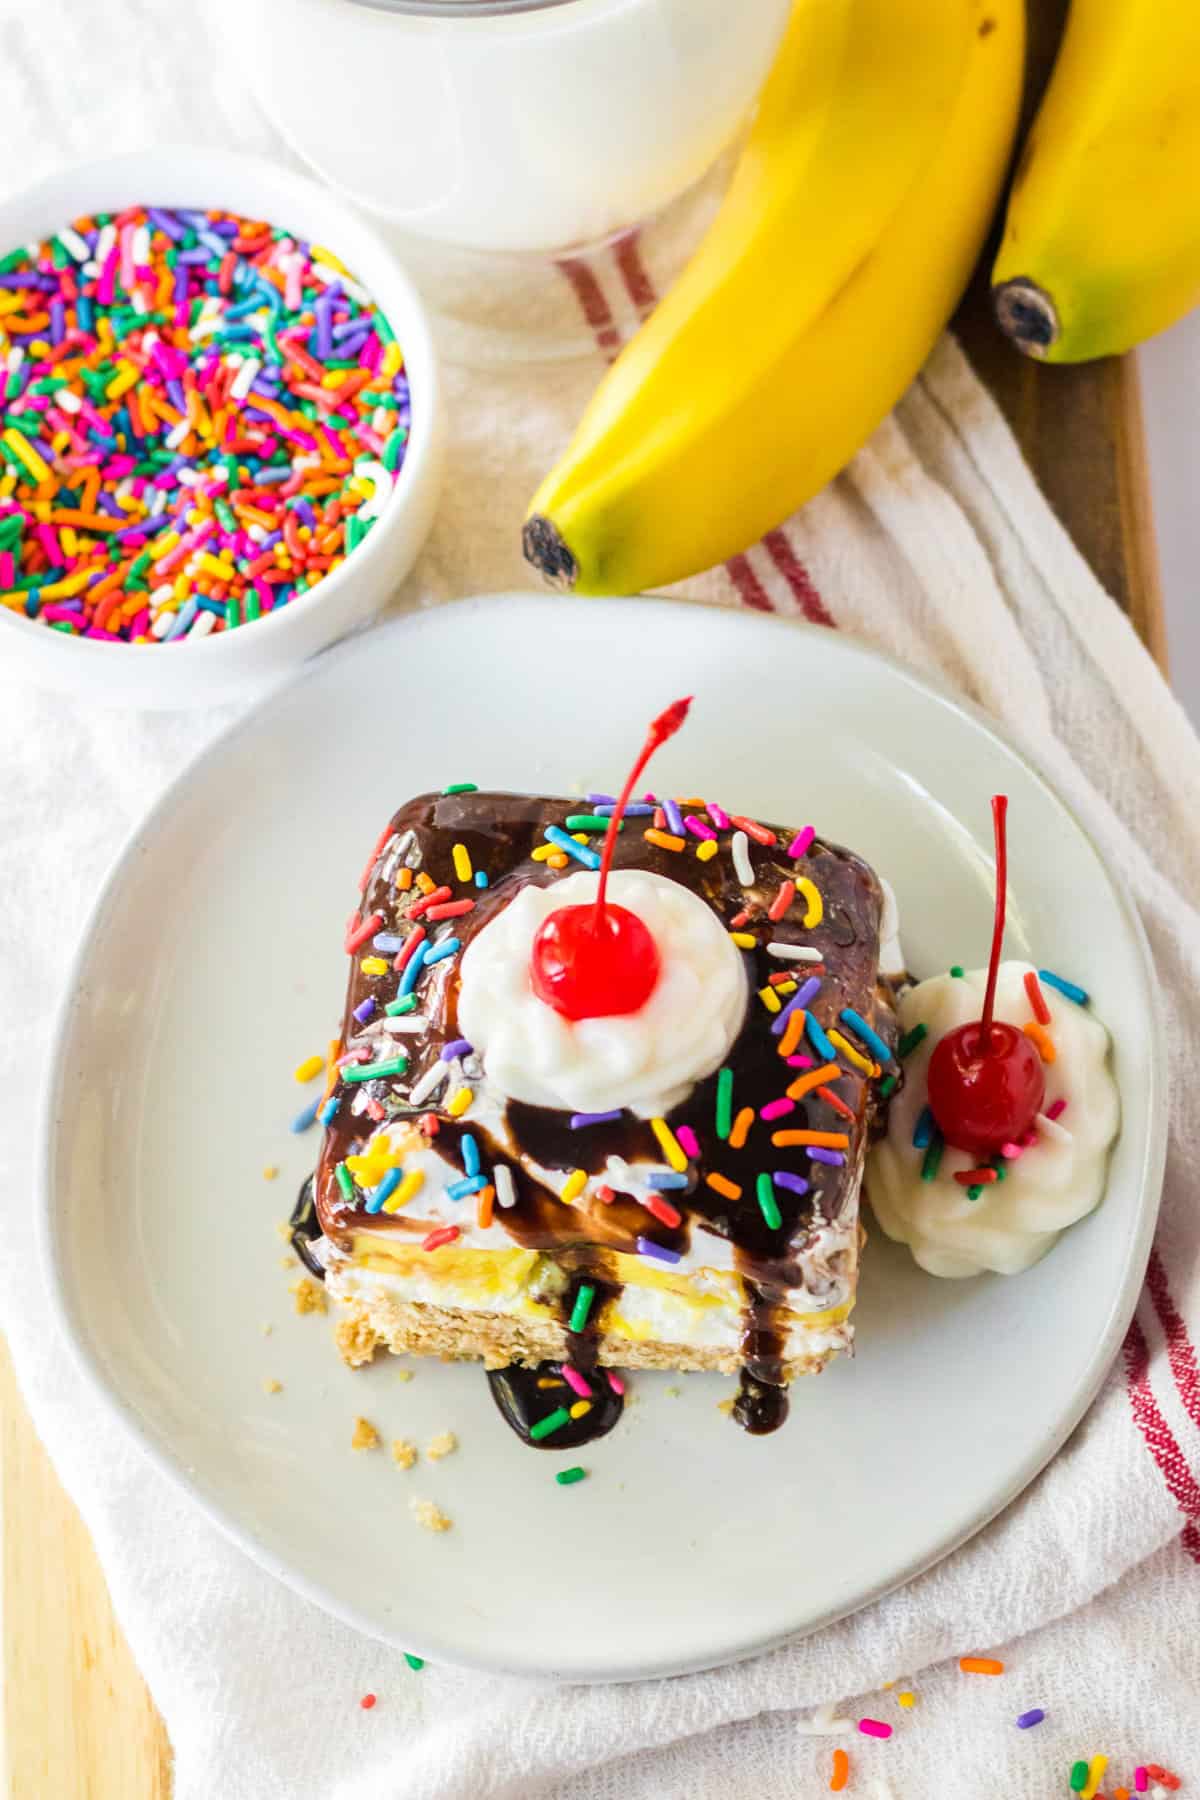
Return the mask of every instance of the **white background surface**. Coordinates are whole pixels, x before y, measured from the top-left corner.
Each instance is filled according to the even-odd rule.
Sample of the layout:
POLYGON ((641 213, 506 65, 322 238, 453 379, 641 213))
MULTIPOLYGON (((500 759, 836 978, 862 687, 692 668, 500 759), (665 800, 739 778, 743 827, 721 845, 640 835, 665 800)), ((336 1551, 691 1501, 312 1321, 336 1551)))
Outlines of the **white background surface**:
POLYGON ((1199 309, 1139 350, 1153 506, 1160 555, 1172 686, 1194 723, 1200 725, 1200 406, 1200 313, 1199 309))

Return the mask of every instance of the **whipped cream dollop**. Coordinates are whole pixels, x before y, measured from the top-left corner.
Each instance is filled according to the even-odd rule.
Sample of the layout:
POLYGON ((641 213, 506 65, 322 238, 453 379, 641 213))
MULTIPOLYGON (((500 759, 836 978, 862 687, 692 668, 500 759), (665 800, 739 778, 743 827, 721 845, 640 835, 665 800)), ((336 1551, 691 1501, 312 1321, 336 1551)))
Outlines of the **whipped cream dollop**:
POLYGON ((572 1021, 561 1016, 535 994, 529 976, 534 935, 550 911, 595 899, 599 874, 584 870, 545 887, 527 886, 474 937, 461 957, 458 1026, 480 1056, 488 1083, 511 1098, 536 1105, 578 1112, 601 1112, 623 1108, 643 1117, 660 1116, 683 1101, 696 1083, 722 1064, 741 1027, 749 994, 743 960, 717 915, 701 898, 672 880, 644 870, 617 870, 609 876, 608 898, 638 915, 654 937, 661 961, 659 980, 646 1004, 635 1013, 572 1021))
MULTIPOLYGON (((935 1046, 948 1032, 981 1016, 987 973, 981 968, 959 977, 940 975, 911 987, 897 1003, 902 1033, 924 1023, 927 1035, 904 1063, 905 1085, 890 1104, 887 1132, 870 1153, 865 1186, 874 1214, 888 1237, 908 1245, 920 1267, 937 1276, 964 1277, 986 1271, 1017 1273, 1029 1267, 1048 1251, 1062 1231, 1096 1208, 1104 1191, 1108 1150, 1119 1128, 1119 1097, 1108 1062, 1109 1032, 1090 1012, 1045 983, 1041 987, 1052 1017, 1047 1029, 1057 1056, 1044 1066, 1046 1090, 1035 1142, 1005 1166, 1004 1179, 987 1186, 975 1201, 953 1176, 976 1165, 978 1158, 947 1146, 934 1180, 920 1178, 925 1152, 912 1141, 927 1095, 927 1069, 935 1046), (1059 1099, 1067 1102, 1057 1118, 1046 1118, 1059 1099)), ((995 1016, 1020 1028, 1034 1016, 1024 982, 1031 964, 1007 960, 999 968, 995 1016)))

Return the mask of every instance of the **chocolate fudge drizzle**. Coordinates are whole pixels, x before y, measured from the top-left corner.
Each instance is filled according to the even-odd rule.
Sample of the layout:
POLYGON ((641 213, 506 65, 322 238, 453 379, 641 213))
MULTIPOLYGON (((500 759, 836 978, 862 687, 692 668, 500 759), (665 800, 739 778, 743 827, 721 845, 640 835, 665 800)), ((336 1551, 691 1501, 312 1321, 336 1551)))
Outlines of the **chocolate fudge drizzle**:
MULTIPOLYGON (((569 1360, 594 1389, 592 1411, 543 1441, 546 1448, 574 1446, 613 1428, 621 1405, 596 1362, 604 1311, 619 1295, 615 1253, 635 1254, 639 1234, 680 1253, 710 1236, 726 1239, 743 1286, 742 1385, 733 1415, 749 1432, 769 1432, 786 1417, 785 1364, 787 1293, 802 1285, 801 1259, 853 1201, 867 1139, 882 1112, 874 1082, 845 1066, 836 1091, 854 1118, 838 1113, 814 1090, 779 1122, 788 1129, 842 1130, 851 1140, 841 1167, 771 1146, 760 1123, 739 1150, 715 1135, 717 1071, 699 1082, 667 1122, 692 1125, 701 1142, 701 1157, 689 1159, 687 1187, 664 1195, 681 1215, 678 1227, 665 1227, 627 1194, 582 1210, 565 1204, 525 1168, 521 1156, 559 1175, 577 1167, 602 1176, 610 1156, 661 1166, 661 1153, 648 1122, 632 1115, 572 1132, 568 1113, 509 1101, 504 1118, 510 1144, 499 1142, 473 1118, 450 1119, 434 1100, 415 1108, 384 1079, 333 1089, 342 1102, 326 1133, 314 1183, 316 1222, 327 1238, 346 1251, 360 1229, 418 1245, 430 1224, 404 1212, 372 1215, 345 1200, 334 1177, 337 1164, 362 1150, 381 1122, 351 1108, 362 1093, 396 1123, 413 1123, 431 1111, 439 1122, 429 1147, 446 1160, 448 1182, 462 1173, 461 1136, 470 1130, 490 1167, 508 1164, 516 1203, 492 1215, 516 1245, 550 1254, 569 1279, 557 1305, 565 1327, 579 1280, 595 1282, 597 1291, 586 1331, 570 1335, 569 1360), (775 1185, 781 1225, 771 1230, 754 1199, 759 1172, 791 1168, 810 1184, 806 1194, 775 1185), (730 1201, 705 1184, 711 1170, 741 1186, 741 1199, 730 1201)), ((877 977, 881 889, 869 865, 845 850, 816 838, 799 864, 785 855, 791 831, 775 829, 775 846, 753 845, 755 884, 744 890, 734 872, 727 830, 720 833, 721 851, 707 862, 648 843, 637 828, 616 838, 614 869, 645 869, 688 887, 711 907, 728 930, 738 915, 759 942, 747 952, 747 1012, 726 1060, 734 1073, 734 1112, 778 1098, 795 1074, 781 1060, 770 1016, 755 992, 786 967, 802 982, 813 965, 783 963, 766 955, 767 941, 802 944, 822 953, 821 988, 813 1009, 826 1029, 850 1006, 892 1047, 898 1031, 888 992, 877 977), (778 922, 766 918, 780 883, 806 875, 823 896, 823 918, 805 930, 800 898, 778 922)), ((397 812, 369 870, 358 917, 383 916, 379 931, 404 937, 418 892, 396 890, 395 875, 403 863, 455 888, 452 847, 461 842, 490 885, 470 891, 475 910, 429 929, 469 943, 526 884, 550 885, 560 873, 531 858, 549 824, 561 825, 578 801, 474 791, 417 797, 397 812)), ((414 1087, 457 1037, 458 953, 425 970, 416 989, 426 1028, 399 1043, 410 1059, 401 1086, 414 1087)), ((542 1370, 509 1369, 489 1375, 500 1411, 526 1441, 532 1420, 576 1397, 571 1391, 536 1386, 556 1373, 553 1363, 542 1370)), ((341 1039, 343 1048, 364 1032, 353 1011, 373 996, 376 1020, 396 994, 400 976, 364 974, 361 951, 353 957, 341 1039)), ((837 1281, 836 1255, 826 1274, 829 1292, 837 1281)))
POLYGON ((598 1361, 599 1327, 592 1321, 599 1320, 606 1300, 618 1294, 620 1285, 604 1282, 591 1273, 574 1277, 565 1300, 564 1318, 567 1323, 568 1350, 564 1360, 585 1379, 591 1391, 590 1412, 568 1420, 550 1438, 534 1439, 530 1428, 545 1415, 549 1406, 567 1407, 579 1397, 559 1374, 560 1364, 549 1360, 533 1367, 516 1364, 487 1372, 493 1399, 506 1422, 528 1446, 552 1450, 578 1448, 607 1434, 616 1425, 623 1411, 623 1395, 612 1387, 598 1361), (569 1322, 578 1290, 586 1278, 596 1289, 588 1323, 581 1332, 571 1331, 569 1322))
POLYGON ((310 1274, 323 1281, 325 1277, 324 1266, 313 1253, 311 1245, 322 1236, 322 1229, 316 1213, 315 1196, 315 1175, 309 1175, 301 1185, 289 1220, 291 1245, 295 1254, 310 1274))

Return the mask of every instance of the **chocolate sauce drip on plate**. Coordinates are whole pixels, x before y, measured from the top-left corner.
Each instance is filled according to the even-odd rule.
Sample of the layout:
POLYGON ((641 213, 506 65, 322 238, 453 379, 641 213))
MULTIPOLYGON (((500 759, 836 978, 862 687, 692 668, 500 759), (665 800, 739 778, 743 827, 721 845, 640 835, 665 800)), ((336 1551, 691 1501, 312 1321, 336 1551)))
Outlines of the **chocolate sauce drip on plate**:
POLYGON ((785 1387, 759 1382, 744 1368, 740 1378, 739 1391, 732 1410, 732 1419, 751 1435, 766 1435, 778 1429, 787 1418, 789 1409, 788 1393, 785 1387))
POLYGON ((560 1407, 568 1410, 583 1398, 561 1377, 561 1364, 549 1360, 533 1368, 516 1365, 487 1373, 492 1396, 505 1420, 526 1445, 547 1450, 577 1448, 604 1436, 615 1427, 623 1411, 623 1396, 614 1390, 598 1361, 600 1315, 604 1306, 620 1290, 588 1269, 575 1274, 562 1303, 568 1342, 566 1363, 586 1381, 591 1390, 590 1412, 568 1420, 547 1437, 533 1438, 530 1428, 560 1407), (586 1283, 595 1289, 587 1321, 582 1331, 571 1331, 569 1324, 579 1290, 586 1283), (540 1386, 540 1382, 554 1380, 555 1386, 540 1386))

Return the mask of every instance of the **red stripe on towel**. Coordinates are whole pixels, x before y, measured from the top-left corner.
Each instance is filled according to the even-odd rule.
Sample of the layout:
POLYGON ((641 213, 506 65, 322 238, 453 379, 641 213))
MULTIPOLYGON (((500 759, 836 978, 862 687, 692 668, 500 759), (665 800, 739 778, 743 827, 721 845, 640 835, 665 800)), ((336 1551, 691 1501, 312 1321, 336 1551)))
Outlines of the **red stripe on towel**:
POLYGON ((1151 1251, 1147 1272, 1147 1287, 1165 1335, 1169 1363, 1185 1410, 1194 1424, 1200 1427, 1200 1366, 1185 1323, 1172 1298, 1165 1268, 1156 1250, 1151 1251))
POLYGON ((648 312, 657 302, 657 295, 652 281, 641 259, 637 228, 621 236, 613 245, 613 254, 624 284, 632 302, 641 312, 648 312))
POLYGON ((836 629, 836 622, 830 613, 807 571, 797 556, 785 533, 785 528, 781 527, 768 533, 763 540, 764 545, 800 604, 805 617, 810 622, 836 629))
POLYGON ((559 259, 558 266, 573 289, 586 322, 595 333, 597 344, 611 363, 620 347, 620 336, 613 321, 610 308, 594 272, 584 260, 568 257, 559 259))
POLYGON ((726 562, 724 566, 734 585, 743 604, 760 611, 773 612, 774 608, 770 598, 745 555, 737 555, 726 562))
POLYGON ((1200 1525, 1200 1488, 1192 1474, 1168 1423, 1160 1411, 1149 1382, 1149 1352, 1144 1333, 1135 1317, 1130 1324, 1123 1347, 1128 1392, 1133 1415, 1148 1449, 1158 1466, 1168 1490, 1193 1529, 1200 1525))

